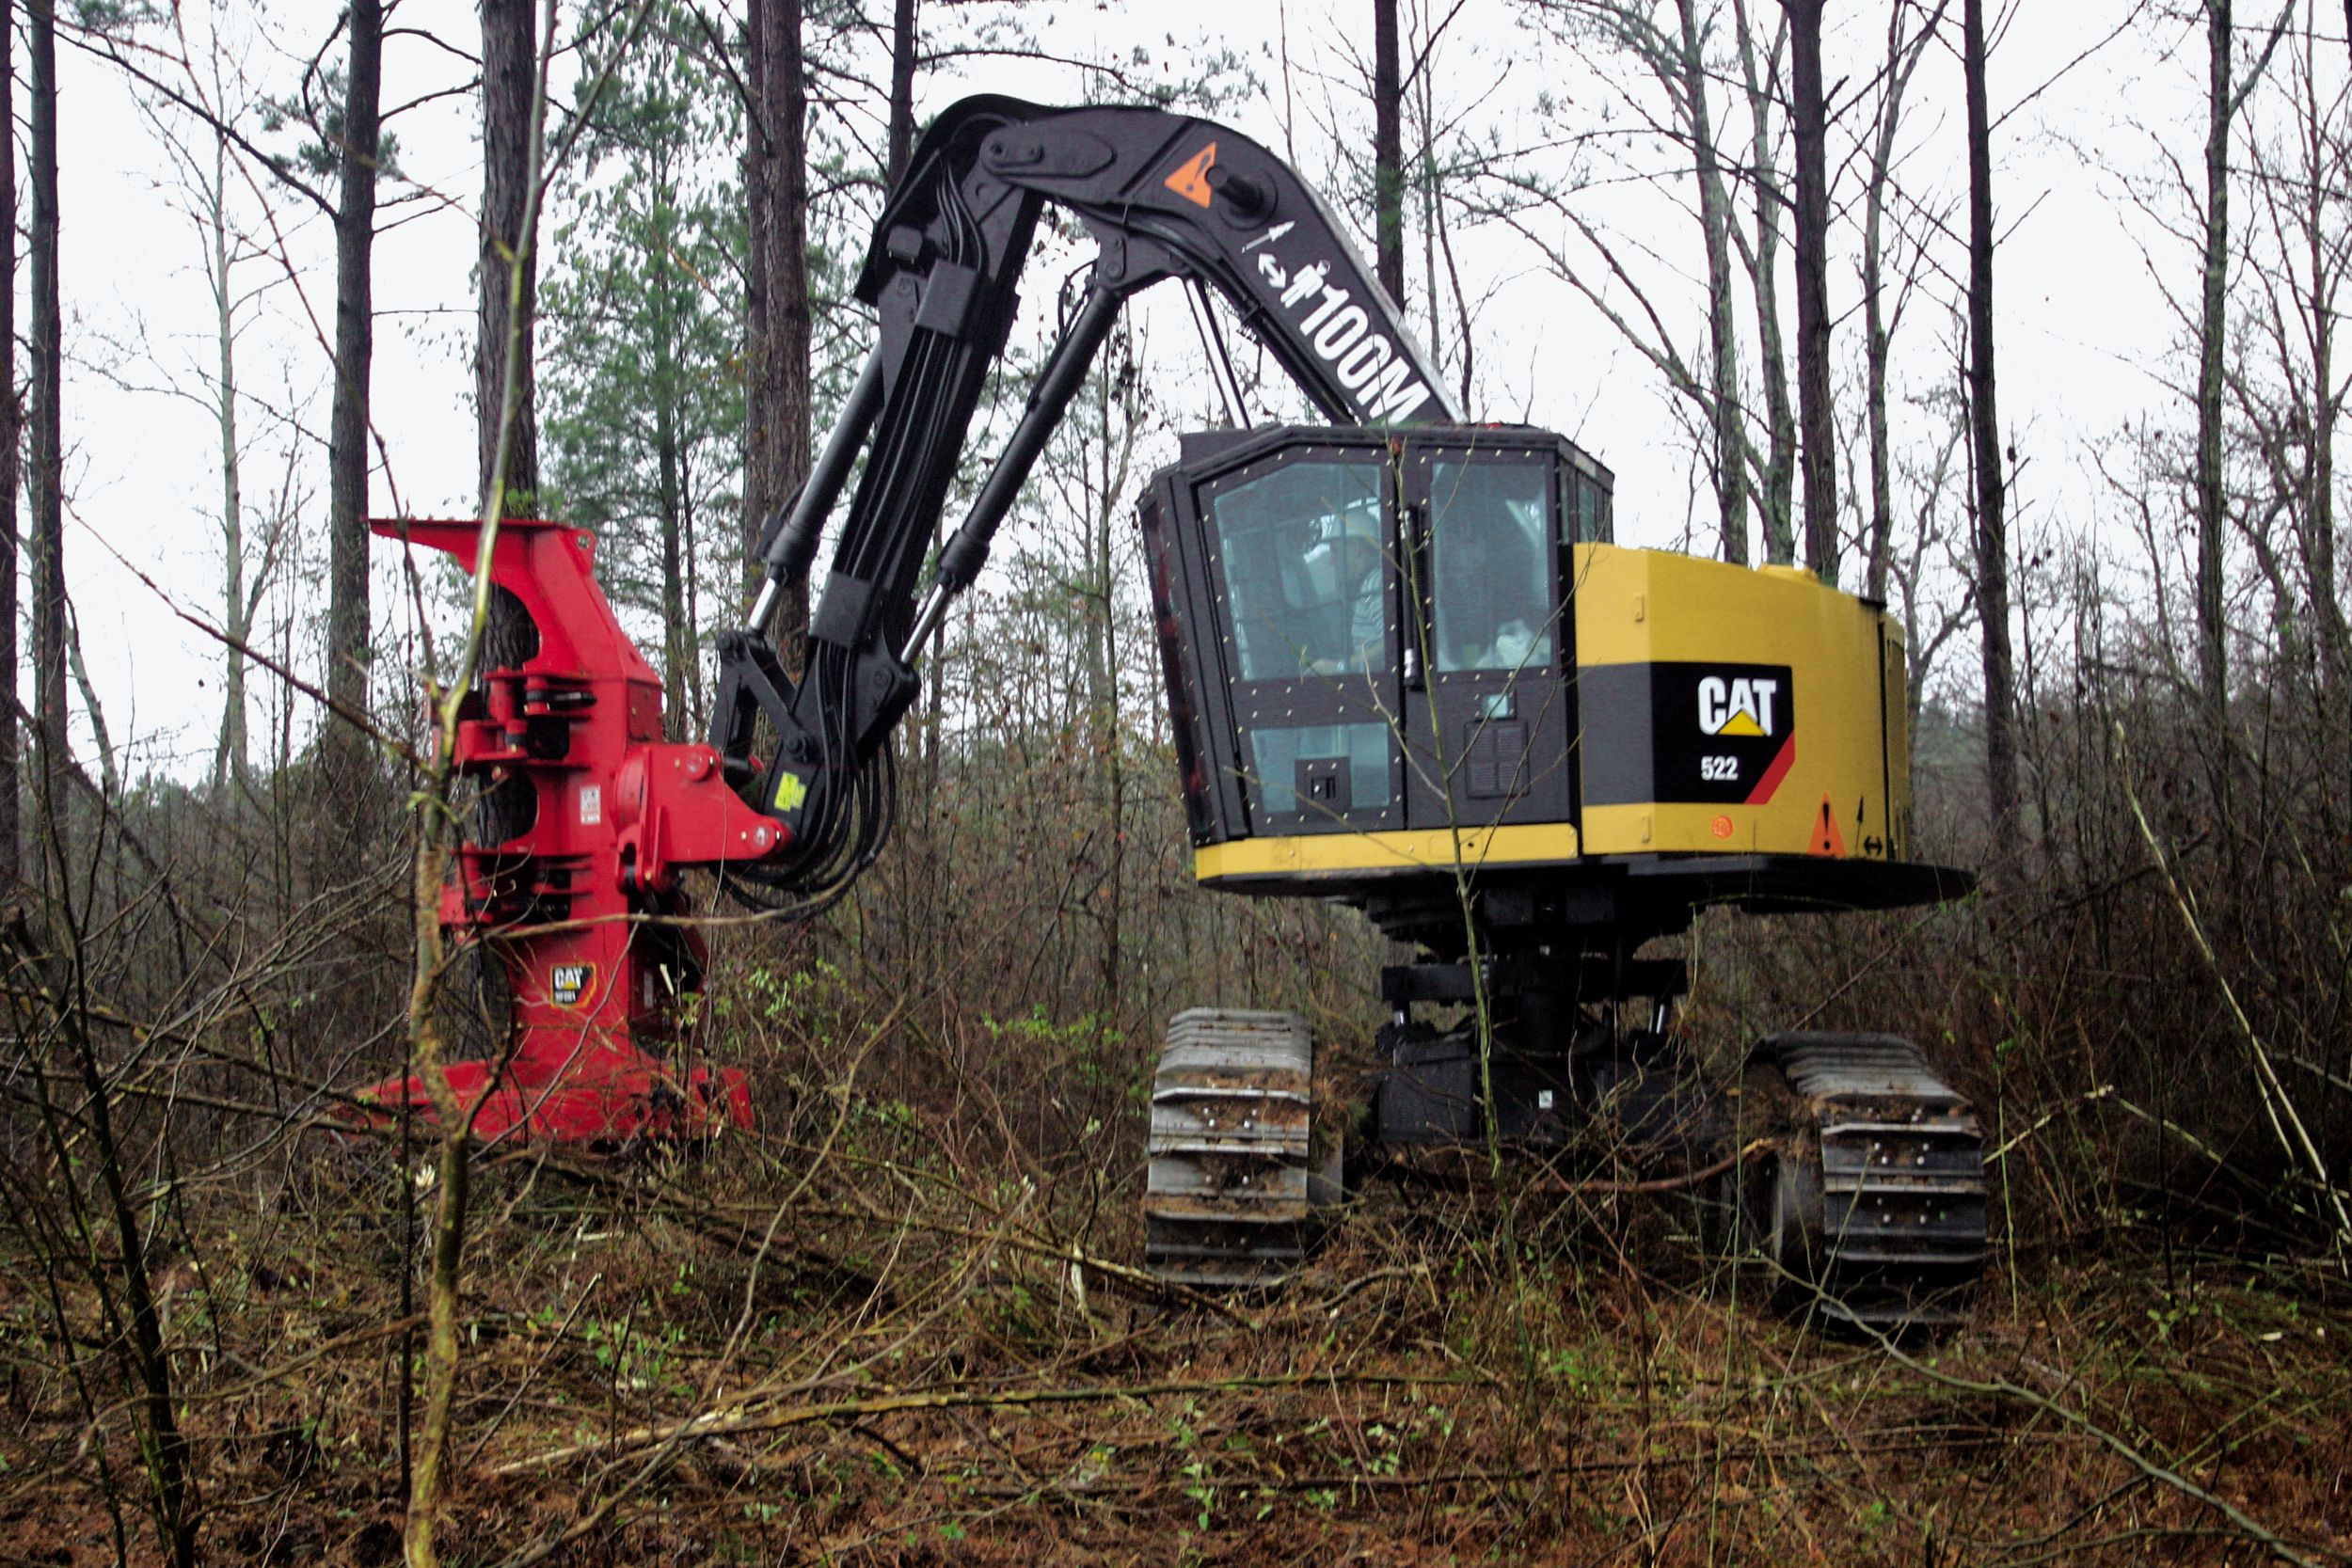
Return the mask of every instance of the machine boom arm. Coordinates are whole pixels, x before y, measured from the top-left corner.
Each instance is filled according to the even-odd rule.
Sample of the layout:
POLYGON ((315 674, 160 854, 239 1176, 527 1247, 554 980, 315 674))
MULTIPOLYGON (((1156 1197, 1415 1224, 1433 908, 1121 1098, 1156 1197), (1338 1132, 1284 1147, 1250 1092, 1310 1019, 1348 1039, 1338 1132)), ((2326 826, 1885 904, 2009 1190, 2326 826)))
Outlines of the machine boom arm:
POLYGON ((977 580, 993 540, 1129 295, 1168 277, 1216 291, 1324 414, 1337 423, 1382 425, 1460 419, 1422 351, 1316 196, 1267 150, 1216 123, 1150 108, 1047 109, 1002 97, 973 97, 949 107, 928 130, 882 215, 854 291, 878 314, 879 339, 799 495, 765 532, 765 582, 747 627, 722 638, 720 695, 709 739, 744 798, 783 824, 787 837, 771 862, 723 872, 729 890, 755 907, 794 907, 838 893, 879 852, 892 809, 886 737, 920 687, 912 665, 947 602, 977 580), (1017 284, 1046 203, 1074 215, 1099 245, 1082 290, 1009 436, 917 598, 918 574, 963 454, 977 407, 1017 313, 1017 284), (789 678, 767 633, 782 592, 803 583, 817 591, 801 677, 789 678), (866 459, 822 583, 811 579, 819 539, 861 456, 866 459))

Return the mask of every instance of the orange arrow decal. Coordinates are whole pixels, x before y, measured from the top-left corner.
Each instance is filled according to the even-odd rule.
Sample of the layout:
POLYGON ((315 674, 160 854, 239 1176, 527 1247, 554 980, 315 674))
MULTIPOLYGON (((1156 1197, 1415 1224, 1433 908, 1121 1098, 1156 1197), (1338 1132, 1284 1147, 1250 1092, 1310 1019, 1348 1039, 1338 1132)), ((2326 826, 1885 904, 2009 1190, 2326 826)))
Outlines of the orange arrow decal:
POLYGON ((1189 201, 1204 209, 1210 208, 1212 192, 1205 176, 1216 161, 1216 144, 1213 141, 1182 166, 1164 182, 1165 186, 1189 201))

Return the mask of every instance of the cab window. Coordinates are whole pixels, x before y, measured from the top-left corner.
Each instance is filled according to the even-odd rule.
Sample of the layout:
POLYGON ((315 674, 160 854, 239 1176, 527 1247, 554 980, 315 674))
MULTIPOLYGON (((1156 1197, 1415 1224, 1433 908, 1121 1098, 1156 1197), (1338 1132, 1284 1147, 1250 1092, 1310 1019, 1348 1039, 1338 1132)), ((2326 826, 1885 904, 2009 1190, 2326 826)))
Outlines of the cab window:
POLYGON ((1547 493, 1549 467, 1530 462, 1438 461, 1431 471, 1429 564, 1434 607, 1432 665, 1439 673, 1549 667, 1556 641, 1547 545, 1550 523, 1547 493))
POLYGON ((1561 541, 1564 545, 1613 543, 1613 524, 1611 490, 1570 465, 1562 467, 1562 519, 1561 541))
POLYGON ((1217 488, 1209 504, 1223 572, 1227 613, 1239 680, 1251 681, 1373 671, 1389 663, 1388 594, 1384 594, 1383 497, 1388 469, 1378 453, 1291 463, 1217 488))

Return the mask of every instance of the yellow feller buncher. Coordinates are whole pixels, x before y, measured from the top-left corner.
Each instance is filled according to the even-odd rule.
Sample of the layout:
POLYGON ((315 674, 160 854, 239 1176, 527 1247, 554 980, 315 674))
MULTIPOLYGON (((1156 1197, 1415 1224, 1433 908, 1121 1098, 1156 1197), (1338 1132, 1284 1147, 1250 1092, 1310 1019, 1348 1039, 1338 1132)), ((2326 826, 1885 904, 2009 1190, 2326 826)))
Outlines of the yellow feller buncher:
MULTIPOLYGON (((660 744, 658 694, 602 697, 595 637, 546 634, 537 659, 488 674, 467 767, 537 788, 537 837, 467 847, 445 913, 461 937, 501 924, 524 1063, 617 1063, 596 1084, 555 1070, 549 1095, 605 1126, 687 1132, 743 1111, 691 1055, 675 1000, 700 982, 694 946, 663 920, 613 922, 614 953, 583 955, 578 933, 603 912, 676 917, 688 910, 677 873, 701 867, 750 908, 803 914, 836 897, 882 848, 894 803, 889 741, 945 607, 978 577, 993 539, 1128 296, 1163 280, 1193 293, 1210 367, 1235 411, 1245 403, 1208 307, 1214 293, 1330 422, 1190 434, 1139 506, 1183 793, 1201 883, 1242 895, 1339 899, 1418 955, 1378 976, 1387 1005, 1366 1124, 1380 1146, 1563 1148, 1605 1123, 1615 1145, 1686 1172, 1726 1163, 1745 1107, 1773 1104, 1782 1136, 1761 1164, 1728 1164, 1725 1237, 1842 1317, 1881 1328, 1946 1319, 1980 1266, 1986 1227, 1980 1132, 1967 1104, 1905 1040, 1868 1034, 1785 1034, 1756 1043, 1734 1096, 1696 1070, 1675 1028, 1685 966, 1641 952, 1711 904, 1791 912, 1899 907, 1955 896, 1971 879, 1913 859, 1902 633, 1881 608, 1785 567, 1748 568, 1613 543, 1610 470, 1555 434, 1465 419, 1316 195, 1269 151, 1220 124, 1143 107, 1055 108, 975 97, 933 122, 882 214, 856 290, 878 317, 877 343, 801 492, 765 531, 766 584, 743 628, 720 640, 720 693, 707 745, 660 744), (930 551, 987 379, 1001 356, 1038 217, 1052 204, 1098 245, 1017 426, 945 546, 930 551), (805 584, 815 599, 803 670, 786 672, 768 633, 783 591, 805 584)), ((1279 1013, 1191 1010, 1173 1021, 1152 1092, 1146 1222, 1151 1267, 1192 1285, 1265 1286, 1298 1268, 1327 1179, 1311 1122, 1313 1047, 1303 1021, 1279 1013)), ((544 577, 587 567, 529 533, 498 568, 528 605, 550 602, 544 577)))

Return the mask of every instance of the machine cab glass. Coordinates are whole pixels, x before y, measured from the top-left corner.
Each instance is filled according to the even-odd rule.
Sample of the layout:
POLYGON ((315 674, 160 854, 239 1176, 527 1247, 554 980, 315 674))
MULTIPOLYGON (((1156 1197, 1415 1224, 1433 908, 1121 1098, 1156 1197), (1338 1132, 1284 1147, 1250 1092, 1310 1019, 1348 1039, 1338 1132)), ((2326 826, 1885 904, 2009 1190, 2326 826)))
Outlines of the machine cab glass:
POLYGON ((1606 474, 1552 436, 1524 431, 1428 429, 1403 433, 1317 429, 1264 431, 1186 438, 1185 461, 1158 476, 1143 508, 1172 706, 1196 840, 1574 820, 1570 546, 1607 533, 1606 474))

